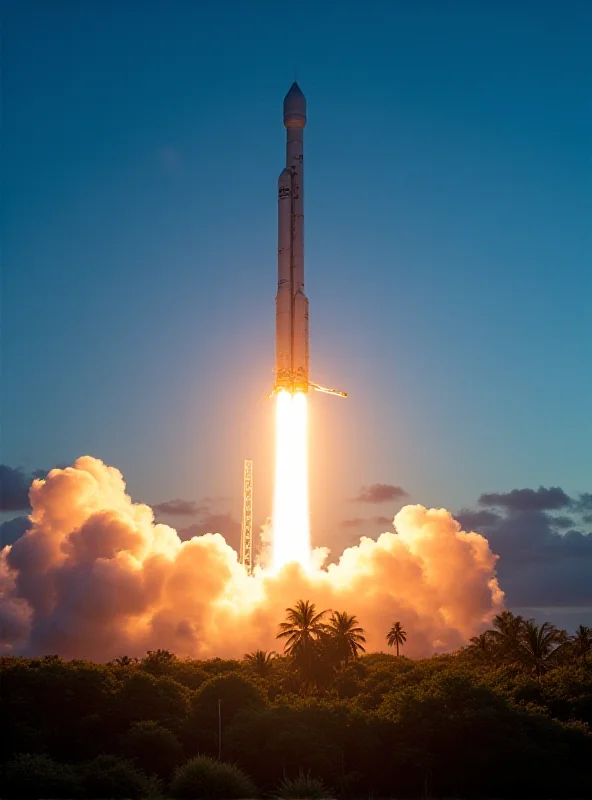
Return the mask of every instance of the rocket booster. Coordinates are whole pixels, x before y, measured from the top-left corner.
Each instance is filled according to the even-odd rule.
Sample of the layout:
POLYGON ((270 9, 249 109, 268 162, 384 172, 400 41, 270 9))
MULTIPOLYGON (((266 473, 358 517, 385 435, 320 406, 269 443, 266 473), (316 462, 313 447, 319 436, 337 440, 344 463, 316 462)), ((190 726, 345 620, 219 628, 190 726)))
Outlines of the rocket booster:
POLYGON ((276 301, 276 390, 308 392, 309 353, 308 301, 304 293, 304 215, 303 192, 303 134, 306 121, 306 99, 295 81, 284 99, 283 118, 287 133, 286 150, 286 165, 278 179, 278 285, 276 301))
POLYGON ((304 198, 303 135, 306 122, 306 100, 298 84, 294 82, 284 99, 283 110, 283 119, 286 130, 286 165, 278 178, 278 283, 276 301, 276 371, 275 391, 308 392, 309 387, 330 393, 346 396, 343 392, 328 389, 309 382, 309 303, 304 291, 304 198))

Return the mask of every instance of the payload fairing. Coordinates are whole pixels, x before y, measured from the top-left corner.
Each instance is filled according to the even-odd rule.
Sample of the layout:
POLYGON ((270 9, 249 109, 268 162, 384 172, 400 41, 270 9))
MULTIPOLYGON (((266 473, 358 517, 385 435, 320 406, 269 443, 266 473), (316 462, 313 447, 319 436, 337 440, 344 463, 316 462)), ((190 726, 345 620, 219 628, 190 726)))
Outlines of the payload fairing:
POLYGON ((324 388, 309 381, 309 304, 304 292, 304 251, 303 134, 306 123, 306 99, 295 81, 284 98, 283 118, 287 133, 286 152, 286 165, 278 179, 278 286, 276 300, 276 370, 275 391, 308 392, 309 387, 329 393, 346 396, 344 392, 324 388))

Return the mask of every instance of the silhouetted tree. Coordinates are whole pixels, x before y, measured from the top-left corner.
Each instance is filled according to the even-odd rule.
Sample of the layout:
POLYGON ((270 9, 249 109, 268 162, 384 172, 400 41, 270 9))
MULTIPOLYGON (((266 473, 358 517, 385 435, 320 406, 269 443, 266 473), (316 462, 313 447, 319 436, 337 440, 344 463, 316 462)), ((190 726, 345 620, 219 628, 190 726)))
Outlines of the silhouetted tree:
POLYGON ((547 621, 538 626, 532 619, 523 623, 520 640, 516 655, 521 665, 531 669, 540 678, 555 662, 566 640, 564 633, 547 621))
POLYGON ((344 612, 333 612, 325 629, 326 634, 332 642, 339 663, 347 665, 351 660, 355 660, 361 652, 365 652, 364 645, 366 641, 363 628, 359 627, 356 616, 347 614, 344 610, 344 612))
POLYGON ((495 644, 495 659, 508 663, 520 663, 519 651, 524 630, 525 621, 521 615, 515 615, 507 609, 494 617, 492 630, 488 632, 495 644))
POLYGON ((287 616, 286 621, 279 624, 280 631, 275 638, 286 640, 284 647, 285 652, 293 661, 300 673, 305 685, 309 685, 315 681, 315 673, 321 665, 314 662, 318 661, 319 651, 325 632, 323 618, 327 612, 323 611, 317 613, 315 604, 308 601, 299 600, 293 608, 286 608, 287 616))
POLYGON ((397 657, 400 653, 399 648, 406 643, 407 638, 407 634, 403 629, 401 623, 397 620, 393 624, 386 637, 388 646, 396 646, 397 657))
POLYGON ((571 638, 571 643, 573 647, 574 655, 579 658, 584 658, 588 653, 592 651, 592 628, 580 624, 576 630, 574 635, 571 638))
POLYGON ((327 611, 317 613, 315 604, 308 601, 298 600, 294 608, 286 608, 287 616, 286 621, 279 624, 280 631, 275 638, 286 639, 284 646, 286 654, 294 657, 301 652, 312 649, 313 643, 326 631, 322 620, 327 611))
POLYGON ((132 665, 138 664, 139 660, 137 657, 131 657, 124 655, 109 662, 109 665, 123 667, 134 666, 132 665))
POLYGON ((158 649, 155 651, 149 650, 141 663, 142 669, 154 675, 160 675, 169 674, 177 661, 177 657, 169 651, 164 649, 158 649))
POLYGON ((466 651, 474 655, 479 659, 487 663, 493 660, 495 655, 496 646, 491 634, 491 631, 485 631, 485 632, 470 639, 470 644, 466 649, 466 651))
POLYGON ((266 652, 260 649, 244 655, 244 660, 248 665, 259 677, 264 678, 268 677, 270 675, 273 668, 273 662, 276 655, 275 651, 266 652))

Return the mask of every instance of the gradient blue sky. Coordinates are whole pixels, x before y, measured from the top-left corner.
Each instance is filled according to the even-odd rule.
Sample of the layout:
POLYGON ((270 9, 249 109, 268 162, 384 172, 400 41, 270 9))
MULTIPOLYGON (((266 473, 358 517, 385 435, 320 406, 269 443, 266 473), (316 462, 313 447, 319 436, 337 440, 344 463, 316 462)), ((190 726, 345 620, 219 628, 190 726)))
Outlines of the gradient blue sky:
POLYGON ((270 513, 272 405, 263 399, 272 386, 276 268, 276 180, 285 159, 281 103, 296 73, 309 104, 306 134, 306 278, 311 307, 312 378, 349 391, 348 401, 317 395, 311 401, 312 514, 315 539, 323 542, 341 519, 361 514, 349 500, 364 483, 401 484, 416 502, 456 508, 473 504, 481 492, 553 484, 572 492, 590 490, 592 440, 592 270, 592 114, 590 100, 592 3, 586 2, 240 2, 22 2, 5 5, 3 29, 4 156, 2 462, 31 469, 67 462, 87 452, 121 468, 136 499, 228 497, 235 514, 239 511, 243 457, 254 458, 257 519, 270 513))

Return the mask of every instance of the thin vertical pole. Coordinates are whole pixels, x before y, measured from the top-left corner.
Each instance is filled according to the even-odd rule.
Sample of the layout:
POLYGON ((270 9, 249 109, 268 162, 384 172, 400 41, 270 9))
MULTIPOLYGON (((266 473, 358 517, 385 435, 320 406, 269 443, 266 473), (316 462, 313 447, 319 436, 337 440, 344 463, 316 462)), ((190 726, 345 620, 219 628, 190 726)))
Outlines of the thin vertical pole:
POLYGON ((218 760, 221 761, 222 739, 221 740, 222 733, 221 707, 221 701, 222 700, 218 699, 218 760))

